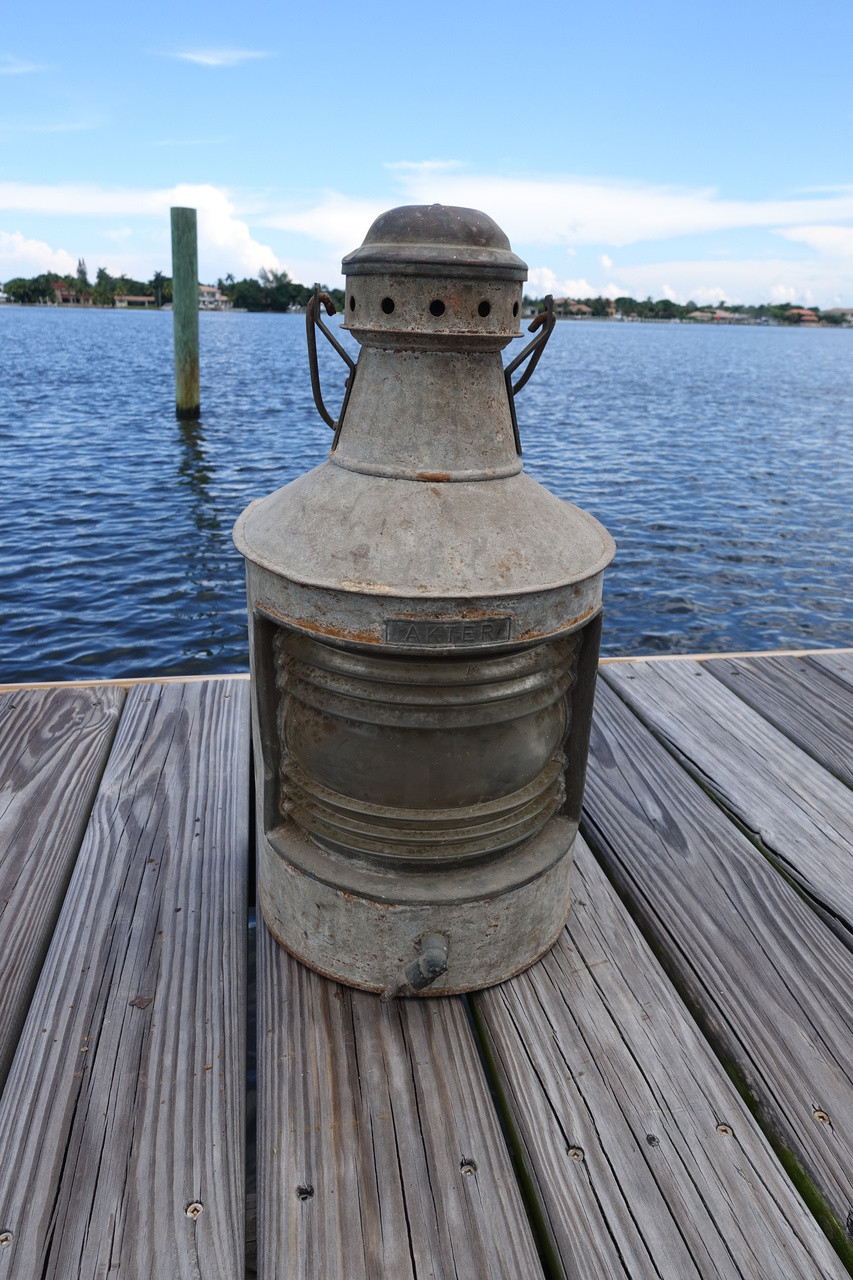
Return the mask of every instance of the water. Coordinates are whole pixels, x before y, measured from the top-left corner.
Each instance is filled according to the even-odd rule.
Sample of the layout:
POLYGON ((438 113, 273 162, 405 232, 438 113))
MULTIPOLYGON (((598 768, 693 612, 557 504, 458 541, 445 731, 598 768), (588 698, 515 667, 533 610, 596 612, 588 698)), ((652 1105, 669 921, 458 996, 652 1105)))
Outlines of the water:
MULTIPOLYGON (((332 437, 312 406, 302 316, 202 314, 202 420, 180 424, 174 417, 170 313, 73 312, 0 306, 0 509, 4 513, 0 571, 0 680, 23 681, 246 670, 247 660, 243 564, 231 541, 231 526, 244 505, 324 460, 332 437)), ((540 482, 596 514, 612 532, 620 549, 606 579, 604 652, 696 652, 853 644, 853 331, 566 322, 559 324, 538 370, 517 400, 526 467, 540 482)), ((321 352, 327 404, 340 404, 344 368, 330 350, 321 352)))

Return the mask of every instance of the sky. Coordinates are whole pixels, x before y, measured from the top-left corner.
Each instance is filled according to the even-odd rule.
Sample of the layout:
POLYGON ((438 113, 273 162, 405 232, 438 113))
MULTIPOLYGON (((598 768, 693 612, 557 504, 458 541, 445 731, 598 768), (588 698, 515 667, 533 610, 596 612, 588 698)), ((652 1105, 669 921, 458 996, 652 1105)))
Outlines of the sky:
POLYGON ((147 279, 158 269, 170 275, 169 207, 186 204, 198 208, 201 280, 285 269, 298 282, 340 285, 340 258, 360 243, 375 215, 396 205, 440 202, 484 209, 501 225, 528 266, 530 295, 667 297, 702 304, 776 301, 853 307, 853 7, 848 0, 727 0, 507 3, 503 0, 329 0, 232 3, 150 0, 145 4, 31 2, 7 5, 0 29, 0 282, 45 271, 73 272, 82 256, 89 269, 147 279))

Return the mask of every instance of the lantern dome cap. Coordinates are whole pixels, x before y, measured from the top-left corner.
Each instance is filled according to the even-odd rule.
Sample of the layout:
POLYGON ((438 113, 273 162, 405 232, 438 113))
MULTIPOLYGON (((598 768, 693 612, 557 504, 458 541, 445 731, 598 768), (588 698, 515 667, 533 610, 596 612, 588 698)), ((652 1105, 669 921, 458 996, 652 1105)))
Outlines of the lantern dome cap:
POLYGON ((527 264, 511 250, 509 239, 493 219, 483 212, 474 209, 435 204, 402 206, 383 213, 371 225, 361 246, 343 258, 342 267, 344 275, 384 274, 476 276, 495 280, 524 281, 527 277, 527 264))

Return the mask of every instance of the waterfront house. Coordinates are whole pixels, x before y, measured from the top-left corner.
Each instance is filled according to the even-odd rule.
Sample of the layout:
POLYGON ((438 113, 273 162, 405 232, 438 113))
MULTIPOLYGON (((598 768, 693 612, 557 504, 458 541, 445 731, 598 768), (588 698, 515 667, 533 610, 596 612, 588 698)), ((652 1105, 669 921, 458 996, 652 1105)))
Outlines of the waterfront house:
POLYGON ((116 294, 114 300, 114 304, 116 308, 129 309, 141 309, 156 308, 156 298, 152 295, 133 295, 129 294, 121 295, 116 294))
POLYGON ((199 284, 199 309, 210 310, 224 310, 231 309, 232 303, 217 286, 199 284))
POLYGON ((82 292, 78 293, 74 284, 60 279, 53 284, 56 305, 92 306, 92 297, 90 293, 82 292))
POLYGON ((703 309, 688 313, 685 320, 696 322, 735 324, 752 322, 750 316, 744 313, 740 313, 719 309, 703 309))
POLYGON ((573 317, 581 318, 592 315, 592 309, 587 305, 569 298, 558 298, 554 300, 554 311, 557 316, 562 318, 573 317))
POLYGON ((813 310, 806 308, 789 308, 787 312, 787 318, 794 323, 807 324, 818 324, 819 320, 818 316, 813 310))

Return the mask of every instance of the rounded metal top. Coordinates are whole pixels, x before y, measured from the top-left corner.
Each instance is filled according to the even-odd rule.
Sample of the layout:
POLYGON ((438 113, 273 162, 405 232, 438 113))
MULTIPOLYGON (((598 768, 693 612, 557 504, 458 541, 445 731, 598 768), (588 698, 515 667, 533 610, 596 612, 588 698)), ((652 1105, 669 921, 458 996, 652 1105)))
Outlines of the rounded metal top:
POLYGON ((527 264, 512 252, 509 239, 491 217, 479 210, 434 204, 398 207, 382 214, 371 225, 362 245, 343 259, 342 268, 345 275, 385 274, 479 276, 490 279, 524 281, 527 277, 527 264))

